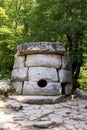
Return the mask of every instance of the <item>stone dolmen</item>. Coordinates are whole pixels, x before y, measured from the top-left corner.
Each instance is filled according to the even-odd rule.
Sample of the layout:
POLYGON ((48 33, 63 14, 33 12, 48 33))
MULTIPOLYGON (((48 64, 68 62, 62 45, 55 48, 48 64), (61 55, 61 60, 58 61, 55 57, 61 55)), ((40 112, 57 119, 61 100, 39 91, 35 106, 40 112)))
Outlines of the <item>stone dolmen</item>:
POLYGON ((70 58, 65 56, 65 46, 61 43, 43 42, 35 42, 33 43, 23 44, 18 46, 17 49, 17 54, 15 55, 15 59, 13 68, 11 76, 11 80, 14 87, 16 87, 16 92, 21 95, 35 95, 50 96, 54 96, 59 95, 63 93, 67 95, 71 94, 72 90, 72 78, 71 65, 70 58))

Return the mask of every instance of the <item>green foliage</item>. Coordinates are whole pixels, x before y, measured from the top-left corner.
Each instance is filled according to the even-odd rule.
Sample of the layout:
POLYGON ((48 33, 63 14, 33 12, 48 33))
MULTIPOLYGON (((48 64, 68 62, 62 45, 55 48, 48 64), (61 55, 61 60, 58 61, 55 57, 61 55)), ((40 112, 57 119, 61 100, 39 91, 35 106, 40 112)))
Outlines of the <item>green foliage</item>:
POLYGON ((0 32, 0 36, 1 40, 0 43, 0 62, 1 60, 0 69, 0 78, 5 78, 9 75, 11 70, 12 70, 13 60, 14 45, 13 34, 12 33, 8 28, 4 27, 2 28, 1 28, 0 32))
POLYGON ((1 27, 3 23, 4 25, 8 19, 8 16, 6 14, 6 10, 4 8, 0 7, 0 25, 1 27))
MULTIPOLYGON (((80 88, 84 90, 85 91, 87 91, 87 61, 86 61, 81 68, 79 78, 78 80, 80 84, 80 88)), ((87 60, 87 55, 85 57, 87 60)))
POLYGON ((4 95, 0 95, 0 101, 5 99, 5 96, 4 95))

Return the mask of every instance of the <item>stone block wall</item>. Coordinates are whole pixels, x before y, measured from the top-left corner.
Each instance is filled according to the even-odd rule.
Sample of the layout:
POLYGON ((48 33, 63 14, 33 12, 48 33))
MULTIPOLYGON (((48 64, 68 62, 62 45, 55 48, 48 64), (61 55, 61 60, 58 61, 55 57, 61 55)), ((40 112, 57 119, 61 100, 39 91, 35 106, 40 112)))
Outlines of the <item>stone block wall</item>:
POLYGON ((24 44, 17 47, 17 53, 15 57, 14 64, 11 76, 11 80, 14 87, 16 87, 16 91, 18 94, 29 95, 45 95, 49 96, 58 95, 64 93, 67 95, 71 94, 72 90, 72 75, 70 58, 64 56, 65 49, 64 45, 60 43, 42 42, 37 42, 39 43, 34 43, 24 44))

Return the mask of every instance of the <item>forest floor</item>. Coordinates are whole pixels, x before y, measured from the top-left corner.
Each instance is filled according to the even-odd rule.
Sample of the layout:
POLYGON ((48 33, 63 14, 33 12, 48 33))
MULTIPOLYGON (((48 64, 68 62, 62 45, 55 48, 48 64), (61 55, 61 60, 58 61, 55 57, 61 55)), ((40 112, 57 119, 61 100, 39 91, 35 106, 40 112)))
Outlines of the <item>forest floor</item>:
POLYGON ((65 101, 61 103, 49 104, 38 105, 36 104, 29 104, 21 102, 18 102, 16 99, 6 98, 5 101, 0 101, 0 130, 87 130, 87 100, 86 100, 79 98, 74 98, 74 100, 70 100, 69 98, 65 101))

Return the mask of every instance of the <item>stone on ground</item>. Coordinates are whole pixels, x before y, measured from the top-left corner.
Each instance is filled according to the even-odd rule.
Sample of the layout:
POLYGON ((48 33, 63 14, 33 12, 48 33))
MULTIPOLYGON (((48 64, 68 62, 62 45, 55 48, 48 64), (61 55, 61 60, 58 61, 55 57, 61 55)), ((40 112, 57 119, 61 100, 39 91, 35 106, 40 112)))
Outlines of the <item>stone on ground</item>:
POLYGON ((8 81, 2 80, 0 80, 0 94, 4 94, 11 89, 11 88, 8 81))
POLYGON ((58 103, 64 101, 64 95, 59 95, 61 96, 11 96, 8 98, 13 99, 14 99, 22 103, 35 104, 51 104, 58 103))

